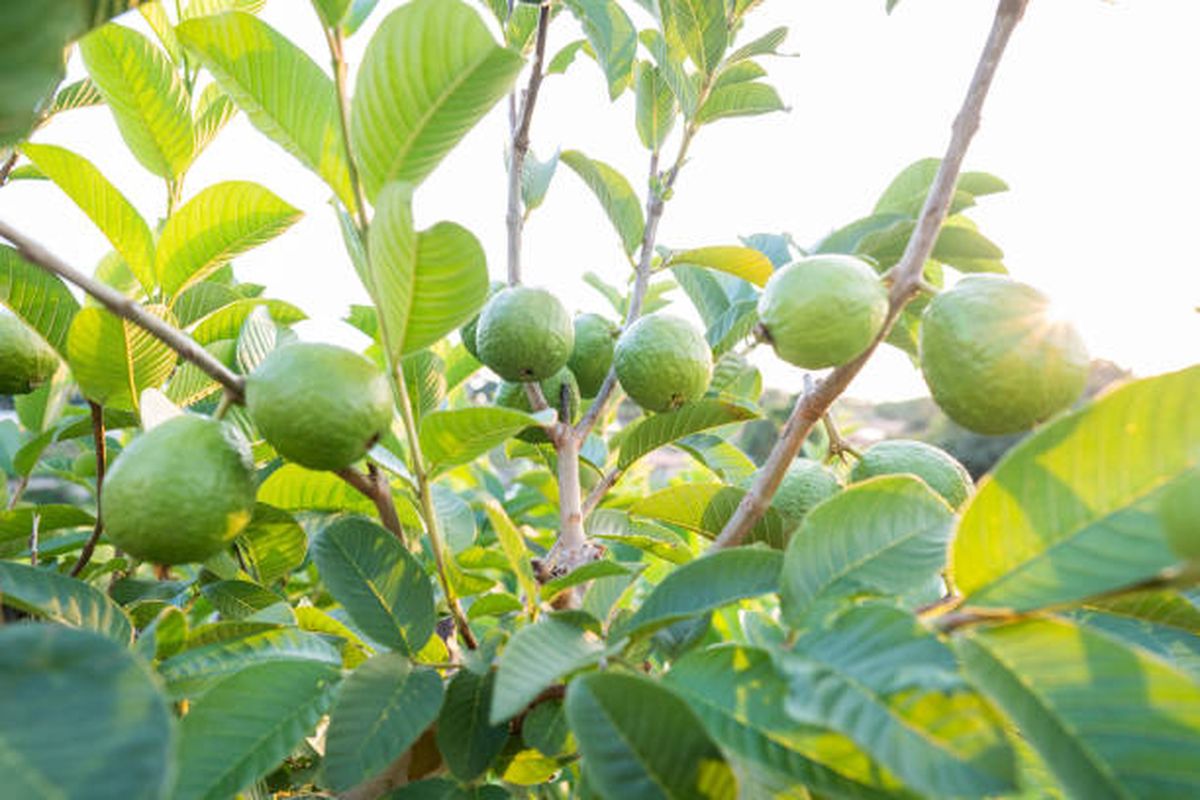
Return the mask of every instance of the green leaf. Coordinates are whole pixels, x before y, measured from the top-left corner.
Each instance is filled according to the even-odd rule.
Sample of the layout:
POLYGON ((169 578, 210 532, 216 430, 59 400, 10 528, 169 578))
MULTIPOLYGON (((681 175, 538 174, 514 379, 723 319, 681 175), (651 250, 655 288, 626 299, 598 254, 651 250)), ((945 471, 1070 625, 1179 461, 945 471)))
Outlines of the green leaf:
MULTIPOLYGON (((1200 637, 1195 632, 1126 615, 1089 608, 1067 613, 1063 615, 1079 626, 1101 633, 1135 648, 1139 648, 1160 657, 1164 661, 1200 682, 1200 637)), ((1190 605, 1184 598, 1177 596, 1180 602, 1190 605)))
POLYGON ((740 448, 719 436, 708 434, 697 434, 679 440, 675 446, 687 453, 712 472, 722 481, 729 484, 740 484, 750 478, 756 470, 756 465, 740 448))
MULTIPOLYGON (((205 149, 236 114, 237 106, 217 83, 210 83, 202 92, 197 102, 194 119, 196 157, 205 149)), ((145 6, 150 9, 155 6, 145 6)))
POLYGON ((605 652, 603 644, 596 635, 560 618, 550 617, 519 629, 508 642, 498 660, 497 676, 489 718, 491 722, 499 724, 517 715, 543 690, 571 673, 599 662, 605 652))
POLYGON ((292 516, 285 511, 259 502, 255 507, 253 519, 238 538, 259 581, 265 585, 271 584, 287 575, 302 564, 306 556, 308 541, 304 531, 292 516))
POLYGON ((174 25, 166 10, 164 4, 160 2, 153 2, 149 3, 141 3, 137 6, 139 12, 166 52, 171 61, 178 65, 183 62, 183 53, 175 34, 174 25))
POLYGON ((715 325, 730 309, 731 302, 717 275, 698 267, 683 265, 673 267, 671 271, 679 285, 684 291, 696 309, 705 326, 715 325))
POLYGON ((175 180, 185 172, 193 157, 194 137, 187 88, 165 54, 146 37, 131 29, 111 22, 90 34, 80 41, 80 50, 89 73, 112 112, 122 136, 136 158, 151 173, 168 180, 175 180))
POLYGON ((566 5, 582 24, 586 36, 607 79, 610 99, 616 99, 630 83, 637 46, 637 32, 631 20, 619 4, 605 0, 566 0, 566 5))
POLYGON ((373 777, 408 749, 435 719, 442 704, 443 691, 441 679, 434 670, 415 668, 407 658, 395 653, 384 653, 371 658, 353 672, 342 685, 332 712, 326 739, 325 778, 334 790, 344 791, 373 777))
POLYGON ((306 736, 311 734, 330 704, 331 690, 338 680, 338 670, 326 664, 307 661, 290 661, 252 666, 222 681, 195 703, 180 724, 179 775, 173 796, 176 800, 218 800, 232 796, 273 770, 306 736))
POLYGON ((712 324, 705 333, 705 337, 715 357, 719 357, 730 351, 741 342, 749 337, 758 323, 757 302, 756 298, 735 302, 719 317, 712 324))
POLYGON ((550 602, 563 592, 574 587, 589 583, 595 580, 609 577, 626 576, 632 575, 630 569, 618 562, 606 559, 600 559, 583 565, 574 569, 570 572, 547 582, 541 587, 540 596, 543 601, 550 602))
POLYGON ((701 399, 685 405, 676 410, 651 416, 633 424, 622 436, 618 469, 625 470, 642 457, 661 447, 691 434, 728 424, 735 423, 757 418, 758 414, 746 407, 726 401, 710 399, 701 399))
POLYGON ((352 512, 368 514, 376 511, 373 503, 330 472, 309 470, 294 464, 285 464, 270 475, 260 486, 257 497, 258 501, 288 511, 305 511, 352 512))
POLYGON ((728 44, 729 30, 726 15, 725 0, 660 0, 660 8, 664 30, 668 41, 681 43, 697 68, 705 75, 712 75, 720 63, 728 44))
POLYGON ((1018 725, 1023 738, 1032 745, 1070 796, 1092 798, 1191 797, 1200 792, 1200 763, 1194 756, 1200 749, 1200 686, 1158 658, 1138 648, 1125 646, 1108 636, 1060 621, 1041 619, 979 629, 955 641, 967 675, 1018 725))
POLYGON ((397 183, 386 186, 377 198, 377 213, 368 235, 369 262, 364 282, 378 309, 382 340, 394 359, 429 346, 471 319, 486 299, 488 284, 486 260, 482 247, 468 230, 452 223, 440 223, 418 234, 413 231, 410 184, 397 183))
POLYGON ((17 563, 0 561, 0 598, 5 604, 71 627, 92 630, 105 635, 123 645, 128 645, 133 639, 133 626, 123 610, 106 595, 88 584, 53 571, 17 563))
POLYGON ((498 46, 474 10, 460 0, 415 0, 389 13, 373 36, 358 73, 351 117, 352 137, 368 198, 373 201, 385 185, 396 180, 419 184, 510 88, 524 62, 518 53, 498 46))
POLYGON ((7 625, 0 629, 0 697, 4 697, 4 710, 0 717, 0 752, 4 753, 4 794, 14 798, 127 798, 131 800, 158 800, 169 792, 171 758, 174 742, 172 717, 149 669, 122 644, 91 632, 43 624, 7 625))
POLYGON ((246 12, 231 12, 185 20, 176 28, 180 41, 196 55, 226 93, 245 113, 253 125, 323 178, 347 208, 356 208, 346 163, 338 119, 338 103, 333 82, 306 53, 268 25, 246 12))
POLYGON ((248 181, 226 181, 207 187, 176 211, 167 221, 160 236, 156 262, 156 271, 160 284, 168 296, 174 296, 204 279, 235 257, 264 243, 284 232, 301 217, 302 213, 262 186, 248 181))
POLYGON ((673 128, 677 111, 675 97, 667 80, 656 66, 648 63, 641 63, 638 68, 636 87, 636 128, 643 146, 652 152, 659 152, 673 128))
POLYGON ((702 721, 707 731, 726 754, 736 759, 741 777, 748 773, 760 779, 776 775, 784 785, 803 784, 822 796, 868 800, 908 796, 894 777, 882 770, 843 736, 795 721, 784 712, 789 688, 766 652, 747 647, 729 645, 689 653, 672 666, 663 682, 685 700, 702 721))
POLYGON ((343 666, 347 669, 354 669, 366 661, 374 651, 358 635, 342 622, 325 612, 310 606, 299 606, 294 609, 297 623, 301 630, 325 634, 340 639, 339 647, 341 652, 343 666))
POLYGON ((1200 366, 1127 384, 1081 410, 1049 424, 1009 452, 965 508, 958 529, 953 556, 953 579, 970 606, 1026 610, 1073 601, 1139 582, 1174 564, 1176 559, 1166 543, 1157 512, 1158 494, 1200 459, 1200 415, 1195 414, 1195 399, 1200 391, 1200 366))
POLYGON ((361 518, 350 517, 338 520, 323 529, 314 542, 312 556, 329 591, 367 636, 406 655, 418 653, 434 631, 435 618, 432 586, 421 565, 392 534, 377 524, 361 518))
POLYGON ((923 797, 987 797, 1014 789, 1013 755, 998 721, 980 696, 963 686, 952 652, 910 614, 891 606, 875 603, 851 607, 846 612, 801 636, 790 653, 780 656, 780 667, 788 682, 787 713, 799 722, 825 726, 846 736, 923 797))
POLYGON ((305 661, 337 666, 343 661, 337 650, 319 635, 262 622, 230 622, 208 627, 213 640, 189 639, 189 648, 161 663, 159 671, 172 698, 179 699, 203 695, 217 682, 259 664, 284 661, 305 661))
POLYGON ((639 38, 642 44, 650 51, 661 74, 670 87, 685 117, 689 120, 694 116, 699 99, 697 83, 686 72, 683 65, 686 55, 678 41, 668 42, 658 30, 649 29, 641 32, 639 38))
POLYGON ((63 190, 96 225, 117 251, 144 288, 149 292, 155 285, 154 264, 154 242, 148 225, 129 201, 86 159, 66 149, 52 145, 37 145, 30 143, 22 146, 22 152, 51 180, 63 190))
POLYGON ((576 149, 561 153, 560 159, 583 179, 596 197, 621 238, 626 254, 633 254, 641 243, 645 224, 641 204, 629 182, 614 168, 602 162, 591 159, 576 149))
POLYGON ((648 595, 634 614, 611 633, 613 639, 644 634, 691 616, 717 609, 743 599, 777 592, 783 557, 778 551, 756 548, 734 548, 724 550, 693 560, 670 573, 648 595))
POLYGON ((781 583, 781 605, 785 621, 798 628, 809 610, 822 599, 841 594, 866 593, 901 595, 930 581, 944 569, 954 518, 953 510, 921 480, 904 474, 871 479, 851 486, 810 511, 787 547, 781 583))
POLYGON ((317 12, 324 27, 331 29, 339 27, 350 9, 352 0, 312 0, 312 5, 317 12))
MULTIPOLYGON (((683 527, 710 538, 715 538, 733 514, 746 492, 742 489, 717 483, 690 483, 677 485, 656 492, 637 501, 630 508, 630 514, 658 520, 683 527)), ((769 508, 751 531, 748 542, 763 541, 778 549, 785 547, 787 537, 786 526, 776 510, 769 508)))
POLYGON ((566 72, 573 63, 579 52, 589 44, 586 39, 579 39, 565 45, 551 57, 546 67, 546 75, 562 74, 566 72))
POLYGON ((581 748, 583 773, 601 797, 674 798, 733 798, 737 796, 736 780, 721 754, 689 707, 674 693, 647 678, 616 673, 597 673, 574 680, 565 703, 566 716, 581 748))
POLYGON ((539 161, 531 149, 526 154, 522 167, 521 188, 521 195, 526 214, 539 207, 543 202, 557 167, 561 151, 556 151, 547 161, 539 161))
POLYGON ((269 319, 278 325, 285 326, 307 319, 307 315, 300 309, 284 301, 258 298, 236 299, 196 321, 191 333, 192 337, 203 346, 224 340, 238 338, 247 320, 256 309, 261 307, 265 309, 269 319))
POLYGON ((508 724, 493 725, 488 720, 495 679, 495 673, 489 670, 483 676, 466 669, 460 669, 448 684, 444 703, 437 721, 437 737, 438 747, 452 774, 461 781, 470 782, 482 774, 504 747, 509 735, 508 724))
MULTIPOLYGON (((73 319, 66 341, 67 358, 80 389, 90 399, 110 407, 137 410, 138 399, 144 389, 161 387, 175 367, 177 356, 174 350, 141 328, 98 307, 91 306, 81 309, 73 319)), ((161 306, 146 306, 146 311, 170 323, 174 320, 168 308, 161 306)))
POLYGON ((688 563, 693 557, 693 553, 685 541, 674 530, 649 522, 632 520, 627 513, 609 508, 598 508, 585 519, 585 528, 589 536, 621 543, 649 553, 675 564, 688 563))
POLYGON ((739 47, 731 53, 726 60, 726 64, 734 64, 752 58, 769 55, 777 55, 779 47, 787 37, 788 29, 782 26, 775 28, 746 44, 739 47))
POLYGON ((0 301, 47 341, 62 357, 66 358, 68 330, 80 306, 62 280, 28 263, 14 249, 0 244, 0 301))
POLYGON ((765 83, 755 82, 739 82, 714 88, 698 111, 696 119, 699 124, 706 124, 721 119, 734 117, 755 116, 786 109, 776 90, 765 83))
POLYGON ((516 527, 498 502, 489 498, 484 502, 484 510, 509 565, 517 579, 518 586, 524 594, 531 619, 536 617, 537 605, 540 593, 532 571, 531 557, 522 534, 516 527))
POLYGON ((468 463, 528 427, 542 424, 550 419, 553 412, 544 412, 541 417, 512 409, 493 407, 473 407, 469 408, 431 412, 420 423, 420 438, 422 449, 429 460, 435 465, 446 466, 468 463))

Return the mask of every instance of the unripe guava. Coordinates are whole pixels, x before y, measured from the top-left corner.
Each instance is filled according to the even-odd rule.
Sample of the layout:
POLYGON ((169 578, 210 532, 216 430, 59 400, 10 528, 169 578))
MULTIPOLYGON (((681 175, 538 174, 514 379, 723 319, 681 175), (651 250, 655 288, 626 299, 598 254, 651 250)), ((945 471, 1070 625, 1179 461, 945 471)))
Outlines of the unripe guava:
POLYGON ((850 479, 856 482, 883 475, 902 474, 914 475, 922 480, 933 490, 943 497, 952 508, 959 509, 972 494, 974 487, 970 474, 953 456, 941 449, 919 441, 899 439, 879 442, 866 450, 851 472, 850 479))
POLYGON ((253 466, 247 445, 218 420, 187 414, 169 420, 140 435, 116 458, 103 483, 100 506, 104 530, 113 544, 136 558, 160 564, 174 564, 204 561, 221 551, 249 524, 253 511, 255 494, 253 466))
MULTIPOLYGON (((459 329, 460 337, 464 346, 471 355, 477 360, 479 360, 477 345, 477 328, 480 317, 479 313, 459 329)), ((505 286, 503 283, 496 281, 492 281, 489 286, 487 297, 488 301, 505 286)))
POLYGON ((794 531, 813 507, 835 495, 843 488, 841 480, 833 471, 816 461, 804 458, 797 458, 789 467, 772 501, 772 505, 784 520, 787 532, 794 531))
POLYGON ((546 290, 517 286, 501 290, 485 306, 476 329, 476 345, 479 359, 503 379, 512 382, 540 381, 553 375, 566 364, 574 344, 574 329, 570 316, 560 302, 546 290))
POLYGON ((59 358, 50 346, 15 316, 2 314, 0 318, 0 395, 18 395, 32 392, 52 377, 59 364, 59 358))
POLYGON ((657 313, 640 318, 621 335, 615 348, 614 361, 618 378, 623 389, 630 398, 644 409, 659 412, 671 410, 700 397, 705 393, 711 379, 713 366, 711 350, 703 335, 690 323, 678 317, 657 313))
POLYGON ((767 282, 759 299, 758 310, 761 325, 779 357, 792 364, 808 369, 820 369, 842 365, 852 360, 868 348, 879 333, 886 319, 888 308, 887 292, 874 270, 860 259, 845 255, 819 255, 798 260, 776 271, 767 282))
POLYGON ((574 374, 578 382, 582 397, 591 398, 597 395, 612 365, 618 329, 615 325, 599 315, 587 313, 576 317, 574 324, 574 346, 567 366, 574 374))
POLYGON ((284 457, 310 469, 337 471, 361 459, 390 426, 393 414, 393 396, 386 377, 369 359, 347 349, 327 344, 295 343, 273 351, 246 379, 246 403, 251 417, 266 441, 284 457))
POLYGON ((920 336, 920 358, 923 374, 937 405, 959 425, 981 434, 1006 434, 1026 430, 1070 406, 1083 393, 1089 372, 1089 358, 1081 337, 1071 324, 1051 317, 1048 298, 1034 288, 1001 276, 970 276, 933 299, 923 314, 920 336))

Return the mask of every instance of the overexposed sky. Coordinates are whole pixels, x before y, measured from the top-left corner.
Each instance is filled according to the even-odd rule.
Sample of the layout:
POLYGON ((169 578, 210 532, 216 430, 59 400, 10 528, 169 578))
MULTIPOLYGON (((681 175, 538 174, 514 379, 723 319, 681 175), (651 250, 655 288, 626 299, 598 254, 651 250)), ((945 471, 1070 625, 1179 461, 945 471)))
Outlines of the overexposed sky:
MULTIPOLYGON (((1080 328, 1093 354, 1148 375, 1200 361, 1200 260, 1190 241, 1200 215, 1200 112, 1198 108, 1200 3, 1189 0, 1033 0, 997 78, 966 167, 997 173, 1012 191, 983 201, 972 213, 984 233, 1004 248, 1011 274, 1043 289, 1080 328)), ((750 19, 745 39, 781 24, 792 30, 783 50, 798 56, 762 62, 791 112, 715 123, 699 134, 661 228, 660 243, 675 248, 736 243, 738 234, 787 231, 803 246, 869 211, 896 171, 917 158, 940 154, 993 15, 993 0, 903 0, 890 17, 882 0, 769 0, 750 19)), ((339 319, 365 296, 343 251, 324 185, 238 116, 187 175, 186 197, 221 179, 255 179, 307 213, 287 234, 237 261, 239 278, 268 285, 268 294, 298 304, 312 317, 297 328, 306 339, 361 345, 364 339, 339 319)), ((525 281, 553 289, 571 310, 609 311, 605 302, 579 279, 586 269, 621 284, 629 271, 615 234, 582 182, 564 166, 526 229, 525 281)), ((533 125, 532 142, 538 155, 572 147, 618 167, 639 190, 644 185, 647 157, 634 132, 632 94, 610 104, 597 66, 581 56, 567 74, 546 79, 533 125)), ((422 226, 447 218, 465 225, 481 238, 493 277, 504 277, 504 103, 468 136, 417 193, 416 214, 422 226)), ((58 189, 47 182, 18 182, 0 190, 0 214, 79 267, 91 267, 108 249, 107 242, 58 189)), ((107 109, 89 109, 64 115, 38 134, 37 140, 70 146, 96 163, 153 224, 165 208, 165 189, 125 151, 107 109)), ((886 347, 852 386, 848 394, 874 399, 898 399, 926 393, 919 375, 902 355, 886 347)), ((324 64, 327 59, 315 14, 306 0, 270 0, 262 16, 324 64)), ((795 392, 802 375, 762 347, 755 357, 769 385, 795 392)), ((565 13, 552 26, 550 52, 581 34, 565 13)), ((360 58, 373 24, 354 38, 350 59, 360 58)), ((382 0, 373 22, 399 3, 382 0)), ((676 309, 689 309, 685 295, 676 292, 676 309)))

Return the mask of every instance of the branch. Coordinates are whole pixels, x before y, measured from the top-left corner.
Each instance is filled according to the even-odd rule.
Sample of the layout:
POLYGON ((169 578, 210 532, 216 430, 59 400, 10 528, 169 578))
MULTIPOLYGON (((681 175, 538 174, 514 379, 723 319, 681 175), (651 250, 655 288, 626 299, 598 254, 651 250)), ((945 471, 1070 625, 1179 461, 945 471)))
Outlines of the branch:
POLYGON ((92 401, 88 401, 90 406, 94 446, 96 458, 96 518, 93 531, 85 543, 77 560, 69 573, 72 578, 78 576, 90 560, 103 529, 101 518, 101 492, 106 470, 106 448, 105 427, 102 406, 92 401))
POLYGON ((18 158, 18 152, 14 149, 10 156, 0 165, 0 186, 3 186, 7 181, 15 165, 18 158))
POLYGON ((364 474, 350 467, 338 470, 335 474, 374 503, 384 527, 403 543, 406 543, 403 528, 399 520, 388 481, 375 465, 368 463, 368 473, 364 474))
POLYGON ((716 550, 738 545, 762 516, 779 486, 786 470, 815 424, 821 420, 887 335, 906 305, 919 289, 924 265, 931 253, 950 206, 961 165, 971 141, 979 126, 982 108, 1004 50, 1029 0, 1000 0, 991 31, 962 106, 953 124, 951 140, 934 180, 902 259, 892 271, 892 286, 889 295, 889 311, 882 330, 870 347, 856 359, 834 370, 811 391, 798 400, 777 443, 752 486, 712 546, 716 550))
POLYGON ((520 190, 524 164, 529 147, 529 134, 534 109, 544 75, 543 71, 550 11, 550 4, 544 0, 539 9, 539 14, 535 48, 535 59, 519 112, 515 111, 515 100, 510 97, 510 118, 514 120, 511 140, 506 221, 508 234, 507 271, 509 285, 515 285, 521 283, 521 247, 524 218, 522 211, 520 190))
POLYGON ((79 287, 97 300, 112 313, 135 324, 150 333, 176 352, 182 358, 192 363, 222 385, 238 402, 243 398, 244 381, 202 347, 187 334, 148 312, 137 302, 109 286, 76 270, 4 221, 0 220, 0 236, 9 241, 26 261, 79 287))
POLYGON ((618 469, 614 467, 604 474, 601 480, 592 490, 583 503, 582 512, 585 517, 592 512, 607 493, 617 482, 623 473, 618 469))

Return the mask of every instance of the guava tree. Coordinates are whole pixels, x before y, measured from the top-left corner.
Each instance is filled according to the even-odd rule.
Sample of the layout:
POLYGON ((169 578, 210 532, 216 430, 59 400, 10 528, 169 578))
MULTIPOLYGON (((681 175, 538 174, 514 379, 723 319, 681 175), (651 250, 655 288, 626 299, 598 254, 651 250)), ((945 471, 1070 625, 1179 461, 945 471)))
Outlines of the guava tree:
POLYGON ((1027 0, 1001 0, 943 158, 918 160, 893 179, 868 213, 803 249, 788 236, 749 232, 739 241, 659 242, 658 228, 685 176, 695 136, 785 107, 765 72, 788 32, 745 33, 757 0, 485 0, 413 0, 377 10, 374 0, 312 0, 312 24, 325 31, 328 69, 257 17, 256 0, 149 3, 68 0, 13 8, 0 39, 0 184, 48 180, 98 227, 113 250, 85 272, 0 219, 0 392, 14 397, 16 419, 0 423, 5 510, 0 515, 0 751, 5 795, 34 798, 973 797, 1188 798, 1200 795, 1200 367, 1129 382, 1081 406, 1089 359, 1074 328, 1049 316, 1043 294, 1006 276, 1002 252, 968 217, 977 200, 1008 188, 994 175, 961 169, 989 88, 1027 0), (371 299, 345 316, 371 343, 363 352, 299 339, 291 328, 306 315, 232 269, 238 256, 288 230, 300 212, 268 188, 247 179, 195 187, 187 175, 196 158, 237 113, 326 183, 351 267, 371 299), (839 435, 831 407, 881 345, 906 351, 946 414, 981 434, 1034 430, 977 487, 952 456, 921 442, 890 440, 859 453, 839 435), (556 180, 583 180, 630 271, 624 287, 581 275, 611 303, 611 313, 573 316, 521 266, 523 227, 556 180), (488 265, 476 236, 453 221, 415 228, 414 193, 479 120, 508 98, 506 265, 488 265), (611 100, 631 92, 648 173, 633 183, 596 154, 534 141, 541 83, 565 71, 600 68, 611 100), (166 192, 166 217, 150 222, 101 169, 73 149, 42 142, 39 131, 75 108, 105 104, 130 151, 166 192), (767 460, 757 465, 736 445, 738 432, 761 416, 762 377, 746 356, 756 346, 811 372, 767 460), (378 19, 360 64, 347 64, 345 43, 374 12, 378 19), (62 87, 64 48, 76 40, 88 78, 62 87), (688 460, 664 476, 652 456, 668 446, 688 460), (564 49, 546 52, 552 25, 579 31, 564 49))

